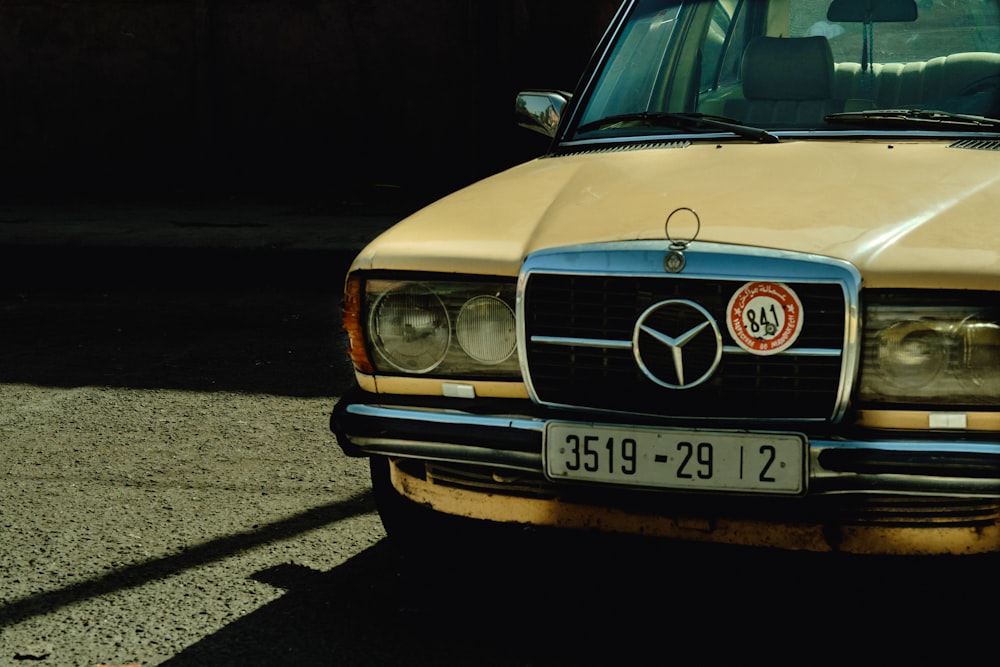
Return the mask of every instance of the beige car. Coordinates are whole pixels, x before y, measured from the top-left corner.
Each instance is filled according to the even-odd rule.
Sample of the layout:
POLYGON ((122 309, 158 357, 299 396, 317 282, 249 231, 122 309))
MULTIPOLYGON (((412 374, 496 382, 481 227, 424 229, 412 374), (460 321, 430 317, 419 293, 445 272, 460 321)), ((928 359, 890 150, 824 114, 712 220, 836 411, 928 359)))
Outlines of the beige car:
POLYGON ((369 457, 380 511, 391 537, 415 536, 434 519, 450 515, 476 526, 506 524, 793 550, 871 554, 978 554, 1000 549, 1000 3, 896 0, 628 0, 621 5, 574 94, 529 90, 516 99, 519 123, 553 138, 547 154, 465 188, 401 221, 360 252, 347 276, 343 313, 358 385, 334 409, 331 425, 344 452, 369 457))

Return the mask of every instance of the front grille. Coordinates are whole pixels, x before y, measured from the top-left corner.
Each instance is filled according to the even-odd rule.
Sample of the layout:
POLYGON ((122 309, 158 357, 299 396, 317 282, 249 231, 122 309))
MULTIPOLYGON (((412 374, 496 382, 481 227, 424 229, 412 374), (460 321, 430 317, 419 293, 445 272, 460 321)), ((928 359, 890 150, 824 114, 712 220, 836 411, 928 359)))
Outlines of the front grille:
MULTIPOLYGON (((730 299, 749 279, 701 279, 671 275, 601 275, 535 271, 529 274, 522 293, 527 376, 536 400, 544 404, 665 417, 720 419, 819 420, 835 418, 843 402, 843 379, 846 367, 845 328, 849 322, 844 285, 835 281, 784 281, 798 296, 802 304, 803 328, 792 349, 773 355, 750 354, 738 347, 725 325, 730 299), (662 386, 641 369, 631 344, 638 319, 650 306, 669 300, 683 300, 703 307, 717 323, 722 336, 723 354, 717 368, 697 387, 662 386)), ((712 337, 693 341, 684 347, 685 362, 690 368, 708 368, 718 346, 712 337)), ((666 346, 658 353, 643 353, 643 364, 666 369, 674 363, 666 346)), ((690 326, 681 322, 681 331, 690 326)))

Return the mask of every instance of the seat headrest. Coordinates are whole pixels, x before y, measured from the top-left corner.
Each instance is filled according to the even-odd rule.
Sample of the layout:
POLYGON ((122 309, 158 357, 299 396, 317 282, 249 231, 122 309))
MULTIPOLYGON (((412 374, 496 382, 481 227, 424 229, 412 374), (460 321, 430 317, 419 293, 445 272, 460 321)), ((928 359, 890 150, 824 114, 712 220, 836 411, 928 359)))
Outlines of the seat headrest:
POLYGON ((832 97, 834 69, 833 57, 827 38, 820 36, 796 38, 756 37, 747 45, 743 56, 743 82, 744 96, 749 99, 794 100, 825 99, 832 97))

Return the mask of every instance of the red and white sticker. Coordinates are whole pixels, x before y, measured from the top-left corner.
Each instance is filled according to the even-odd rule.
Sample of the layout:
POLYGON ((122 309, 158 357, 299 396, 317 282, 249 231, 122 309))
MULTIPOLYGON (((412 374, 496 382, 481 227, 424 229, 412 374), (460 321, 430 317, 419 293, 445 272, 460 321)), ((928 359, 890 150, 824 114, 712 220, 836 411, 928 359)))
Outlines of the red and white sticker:
POLYGON ((755 355, 769 355, 779 353, 791 347, 800 334, 803 324, 802 304, 794 291, 785 284, 772 282, 751 282, 742 286, 732 297, 727 308, 727 325, 729 332, 741 348, 755 355))

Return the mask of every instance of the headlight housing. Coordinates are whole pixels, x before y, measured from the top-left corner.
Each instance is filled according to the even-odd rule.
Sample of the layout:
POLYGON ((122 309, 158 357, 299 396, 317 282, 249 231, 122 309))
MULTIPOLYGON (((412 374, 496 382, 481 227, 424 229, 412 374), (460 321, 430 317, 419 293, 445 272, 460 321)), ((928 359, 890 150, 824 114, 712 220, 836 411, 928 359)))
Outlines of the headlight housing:
POLYGON ((349 280, 345 300, 344 321, 351 340, 352 357, 358 370, 369 373, 497 380, 519 379, 520 372, 516 349, 516 324, 514 312, 515 281, 502 282, 495 279, 451 279, 419 276, 385 277, 377 275, 365 278, 356 273, 349 280))
POLYGON ((859 399, 863 405, 890 404, 894 406, 933 409, 954 409, 960 407, 1000 407, 1000 297, 995 293, 948 293, 938 295, 899 295, 877 294, 869 296, 864 316, 863 351, 859 399))

